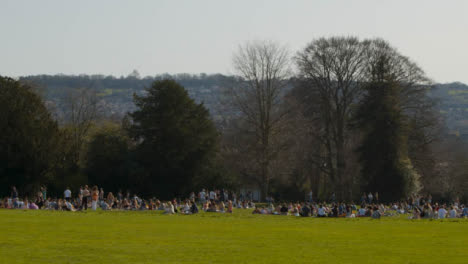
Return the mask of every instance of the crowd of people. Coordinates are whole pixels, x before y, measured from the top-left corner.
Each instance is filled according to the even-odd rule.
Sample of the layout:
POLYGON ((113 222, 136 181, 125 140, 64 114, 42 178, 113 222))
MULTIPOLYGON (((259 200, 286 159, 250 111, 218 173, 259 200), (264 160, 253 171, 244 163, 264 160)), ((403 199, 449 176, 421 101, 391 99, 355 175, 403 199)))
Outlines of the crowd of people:
POLYGON ((344 217, 348 218, 363 217, 369 217, 378 219, 384 216, 389 216, 404 215, 408 214, 410 219, 419 219, 423 218, 430 219, 459 218, 464 218, 468 217, 468 207, 456 203, 448 207, 444 204, 440 205, 438 203, 432 204, 428 203, 418 206, 413 206, 405 202, 395 203, 390 205, 378 204, 368 204, 364 203, 359 206, 353 203, 315 203, 303 202, 301 203, 284 203, 277 205, 272 204, 262 207, 257 207, 253 210, 253 214, 292 215, 306 217, 344 217))
POLYGON ((132 195, 128 192, 124 194, 121 190, 115 195, 111 192, 105 194, 103 189, 96 186, 90 187, 86 185, 81 187, 74 197, 70 187, 63 192, 63 198, 52 198, 47 196, 47 190, 46 186, 41 186, 35 196, 30 198, 26 197, 21 198, 16 187, 12 187, 10 196, 0 201, 0 208, 37 210, 41 209, 50 210, 78 211, 95 210, 99 208, 103 210, 160 210, 167 214, 195 214, 202 210, 206 212, 232 213, 234 208, 241 209, 253 209, 252 214, 277 215, 287 215, 307 217, 345 217, 349 218, 362 217, 380 218, 384 216, 405 215, 412 219, 426 218, 431 219, 436 219, 468 217, 468 208, 457 199, 450 205, 434 203, 431 196, 411 196, 406 201, 389 204, 379 203, 378 193, 364 193, 361 197, 359 206, 354 203, 337 202, 334 193, 328 202, 314 202, 312 192, 307 194, 304 202, 274 204, 273 197, 267 197, 267 204, 257 205, 253 202, 252 193, 238 195, 234 192, 226 190, 202 190, 196 194, 192 192, 186 200, 174 199, 170 201, 161 201, 155 198, 149 199, 144 199, 136 195, 132 195))

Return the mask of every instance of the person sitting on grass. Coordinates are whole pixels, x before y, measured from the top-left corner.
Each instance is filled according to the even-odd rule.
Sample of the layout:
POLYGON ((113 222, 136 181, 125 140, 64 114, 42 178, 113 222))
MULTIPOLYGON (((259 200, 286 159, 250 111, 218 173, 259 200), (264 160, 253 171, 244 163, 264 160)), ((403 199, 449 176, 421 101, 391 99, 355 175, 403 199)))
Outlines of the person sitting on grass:
POLYGON ((218 211, 217 204, 216 206, 215 202, 210 202, 209 207, 206 211, 207 212, 216 212, 218 211))
POLYGON ((353 207, 350 205, 347 206, 346 218, 355 218, 356 216, 354 212, 353 211, 353 207))
POLYGON ((155 207, 156 205, 157 210, 164 210, 164 206, 163 205, 158 198, 155 202, 155 207))
POLYGON ((255 208, 252 212, 252 214, 261 214, 261 210, 259 208, 255 208))
POLYGON ((365 217, 366 215, 366 208, 365 204, 362 204, 359 210, 358 211, 358 216, 361 217, 365 217))
POLYGON ((339 209, 337 205, 335 204, 333 204, 332 207, 331 212, 329 216, 334 217, 338 217, 339 213, 339 209))
POLYGON ((380 219, 382 214, 381 213, 378 208, 379 207, 374 207, 372 211, 371 217, 374 219, 380 219))
POLYGON ((468 207, 464 205, 461 206, 462 210, 461 217, 465 217, 464 218, 468 217, 468 207))
POLYGON ((174 208, 173 204, 169 201, 170 202, 167 202, 165 209, 165 214, 175 214, 174 208))
POLYGON ((311 210, 308 204, 306 202, 306 205, 305 203, 301 209, 300 216, 305 217, 309 217, 311 212, 311 210))
POLYGON ((283 215, 288 215, 288 207, 286 207, 286 204, 282 204, 281 208, 280 209, 280 214, 283 215))
POLYGON ((183 206, 180 207, 180 213, 183 214, 191 214, 191 210, 190 203, 188 200, 186 200, 183 206))
POLYGON ((267 209, 269 214, 273 214, 275 210, 275 208, 273 204, 274 203, 271 203, 269 204, 267 209))
POLYGON ((326 217, 327 215, 325 208, 323 204, 319 204, 317 213, 317 217, 326 217))
POLYGON ((439 208, 438 213, 438 218, 440 219, 444 219, 446 217, 447 211, 445 208, 446 208, 446 207, 445 203, 443 206, 439 208))
POLYGON ((373 212, 372 208, 370 205, 368 206, 367 207, 365 216, 367 217, 371 217, 373 212))
POLYGON ((228 213, 232 213, 233 211, 233 204, 231 200, 229 200, 228 203, 228 207, 227 211, 228 213))
POLYGON ((181 213, 185 214, 189 214, 191 213, 190 211, 190 207, 189 202, 187 199, 184 204, 181 208, 181 210, 180 208, 181 213))
POLYGON ((102 210, 110 210, 111 208, 111 206, 103 200, 100 202, 100 206, 102 210))
POLYGON ((202 204, 202 210, 206 212, 209 208, 210 203, 211 202, 207 201, 206 202, 202 204))
POLYGON ((38 210, 39 208, 40 207, 33 202, 30 202, 28 206, 28 209, 34 210, 38 210))
POLYGON ((74 207, 70 201, 71 200, 65 200, 65 210, 68 211, 76 211, 74 207))
POLYGON ((29 204, 28 199, 26 196, 23 201, 22 201, 18 199, 17 201, 18 205, 18 209, 19 208, 24 210, 29 208, 29 204))
POLYGON ((431 205, 429 204, 431 203, 427 203, 426 205, 425 203, 423 214, 424 214, 423 217, 426 218, 433 218, 433 210, 431 205))
POLYGON ((222 200, 219 204, 219 212, 224 213, 225 211, 225 205, 223 201, 222 200))
POLYGON ((296 216, 300 216, 299 212, 299 208, 298 210, 297 206, 293 206, 291 211, 290 212, 292 215, 296 216))
POLYGON ((449 218, 457 218, 457 211, 454 206, 451 206, 451 210, 449 212, 449 218))
POLYGON ((192 214, 195 214, 199 212, 198 208, 196 204, 195 199, 193 199, 191 204, 190 211, 192 214))
POLYGON ((113 206, 115 199, 115 198, 112 192, 109 192, 106 199, 107 204, 111 207, 113 206))

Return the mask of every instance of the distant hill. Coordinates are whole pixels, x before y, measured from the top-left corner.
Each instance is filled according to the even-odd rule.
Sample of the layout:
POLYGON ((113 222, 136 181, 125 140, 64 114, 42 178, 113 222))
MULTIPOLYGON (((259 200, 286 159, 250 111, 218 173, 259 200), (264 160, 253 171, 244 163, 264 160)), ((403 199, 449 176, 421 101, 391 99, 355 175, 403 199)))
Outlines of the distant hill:
MULTIPOLYGON (((122 116, 135 109, 133 102, 133 94, 143 94, 145 87, 149 86, 153 81, 166 78, 171 78, 176 80, 186 88, 190 96, 197 102, 203 102, 210 111, 215 121, 220 122, 223 114, 228 117, 234 114, 226 107, 224 97, 224 88, 233 81, 234 77, 217 74, 212 75, 202 74, 178 74, 174 75, 165 74, 152 77, 139 78, 133 75, 118 78, 113 76, 93 75, 81 75, 77 76, 61 75, 41 75, 20 77, 20 80, 36 83, 42 87, 45 99, 59 111, 67 94, 70 90, 80 88, 88 88, 96 91, 97 95, 105 107, 107 116, 122 116)), ((431 97, 437 100, 440 113, 444 116, 449 133, 468 135, 468 85, 457 82, 452 83, 436 84, 431 90, 431 97)))
POLYGON ((451 83, 441 84, 436 84, 433 88, 430 95, 438 101, 438 106, 440 113, 444 116, 448 130, 451 133, 463 135, 468 135, 468 85, 458 82, 451 83))
POLYGON ((93 75, 81 75, 77 76, 63 75, 42 75, 19 77, 21 81, 29 82, 39 85, 47 103, 58 112, 63 112, 64 101, 72 89, 88 88, 95 91, 103 106, 108 116, 113 116, 122 117, 127 113, 135 109, 133 102, 133 94, 140 95, 144 93, 146 87, 149 87, 153 81, 168 78, 174 79, 186 88, 189 94, 195 101, 199 103, 203 102, 205 106, 209 109, 212 116, 217 122, 222 119, 220 111, 230 113, 223 103, 224 89, 234 78, 218 74, 213 75, 201 74, 197 75, 187 74, 170 75, 166 74, 153 77, 138 78, 134 76, 130 76, 117 78, 113 76, 93 75))

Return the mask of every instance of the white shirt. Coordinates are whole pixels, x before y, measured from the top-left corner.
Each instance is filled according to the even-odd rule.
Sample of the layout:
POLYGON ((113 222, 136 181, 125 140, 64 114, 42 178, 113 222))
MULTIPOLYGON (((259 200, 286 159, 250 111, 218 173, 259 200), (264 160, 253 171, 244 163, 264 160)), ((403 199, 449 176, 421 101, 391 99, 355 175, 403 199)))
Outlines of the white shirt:
POLYGON ((359 211, 359 216, 365 216, 366 212, 366 209, 364 208, 360 208, 359 211))
POLYGON ((71 198, 71 191, 68 189, 67 188, 64 192, 64 197, 67 198, 71 198))
POLYGON ((447 212, 444 208, 440 208, 438 211, 439 220, 440 219, 442 219, 446 217, 444 216, 448 213, 447 212))
POLYGON ((325 211, 323 207, 320 207, 318 210, 318 215, 322 216, 325 215, 325 211))
POLYGON ((450 210, 450 218, 456 218, 457 217, 457 213, 455 209, 451 209, 453 210, 450 210))

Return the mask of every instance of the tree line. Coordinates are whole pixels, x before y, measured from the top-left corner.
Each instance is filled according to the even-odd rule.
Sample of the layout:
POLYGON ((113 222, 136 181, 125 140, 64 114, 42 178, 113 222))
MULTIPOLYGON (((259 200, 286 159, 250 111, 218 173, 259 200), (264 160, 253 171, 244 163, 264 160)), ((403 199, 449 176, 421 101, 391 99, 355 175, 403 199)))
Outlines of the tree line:
POLYGON ((161 78, 150 83, 143 94, 134 94, 135 109, 120 120, 107 120, 99 114, 101 110, 94 91, 87 89, 75 89, 63 102, 67 118, 60 121, 47 107, 33 84, 4 77, 0 81, 2 120, 0 182, 2 194, 6 194, 10 185, 17 185, 25 192, 32 192, 40 184, 47 184, 52 192, 60 193, 67 186, 76 187, 86 183, 102 185, 110 191, 129 190, 146 196, 153 195, 163 198, 182 196, 198 188, 232 188, 250 187, 260 189, 264 198, 270 195, 282 200, 301 199, 311 190, 318 199, 326 199, 333 193, 341 200, 357 199, 364 192, 378 192, 383 201, 401 200, 412 194, 423 193, 446 199, 467 196, 466 154, 460 144, 442 140, 440 116, 434 107, 435 102, 428 95, 432 84, 421 68, 382 39, 361 40, 353 37, 318 38, 294 55, 277 43, 268 41, 250 42, 240 46, 232 58, 236 75, 224 80, 225 95, 222 104, 229 107, 229 117, 222 126, 216 126, 203 103, 196 103, 176 80, 161 78), (454 152, 449 146, 459 145, 454 152))

